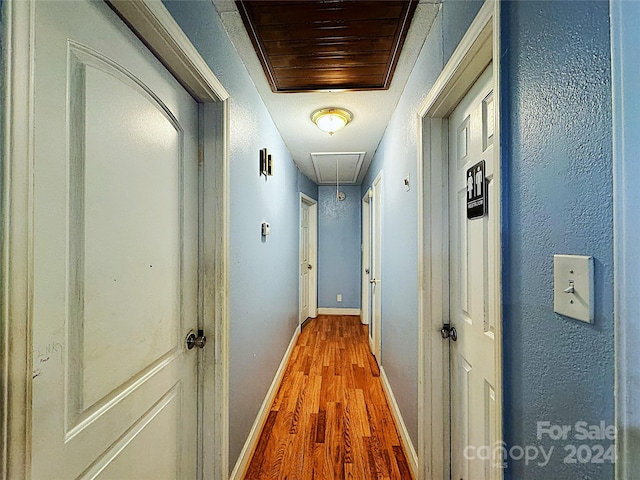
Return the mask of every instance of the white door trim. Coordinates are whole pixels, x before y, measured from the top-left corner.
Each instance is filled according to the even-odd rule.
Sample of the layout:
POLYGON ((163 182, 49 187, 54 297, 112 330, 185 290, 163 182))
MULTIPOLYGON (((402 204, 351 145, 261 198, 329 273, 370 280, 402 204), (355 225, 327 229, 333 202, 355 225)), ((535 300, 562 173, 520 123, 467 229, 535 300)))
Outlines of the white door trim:
POLYGON ((199 53, 160 0, 138 0, 134 2, 127 0, 105 0, 110 6, 147 45, 147 46, 192 96, 200 103, 223 102, 229 98, 228 94, 199 53))
MULTIPOLYGON (((448 479, 450 474, 449 435, 449 347, 439 334, 442 324, 449 318, 448 259, 449 244, 448 231, 448 166, 447 117, 493 58, 494 96, 496 116, 494 138, 496 161, 495 177, 497 198, 501 198, 499 114, 500 110, 499 59, 493 52, 499 52, 499 2, 486 0, 418 111, 418 217, 419 349, 419 436, 418 441, 419 463, 419 479, 448 479)), ((496 396, 500 399, 497 414, 497 442, 502 441, 502 333, 500 308, 496 329, 495 355, 496 381, 496 396)), ((494 271, 501 272, 501 247, 499 241, 495 257, 498 263, 494 271)), ((498 283, 496 305, 501 305, 501 278, 498 283)), ((500 218, 496 222, 496 238, 500 238, 500 218)), ((500 216, 501 207, 497 205, 491 212, 500 216)))
MULTIPOLYGON (((301 192, 300 195, 300 202, 309 205, 309 245, 310 249, 309 256, 309 262, 313 267, 310 272, 309 287, 309 318, 316 318, 318 314, 317 295, 318 261, 317 263, 318 226, 317 200, 301 192)), ((299 306, 299 324, 307 320, 300 317, 301 303, 299 306)), ((301 293, 301 286, 299 283, 299 290, 301 293)), ((301 213, 300 215, 300 223, 302 220, 301 213)), ((301 278, 301 272, 299 272, 299 278, 301 278)), ((301 228, 301 222, 299 227, 301 228)))
POLYGON ((619 0, 612 0, 610 4, 611 18, 613 112, 613 148, 614 268, 614 308, 616 377, 615 382, 616 413, 615 417, 616 431, 615 445, 616 451, 615 478, 620 480, 637 477, 640 467, 640 459, 637 454, 640 446, 640 434, 637 429, 640 422, 640 400, 637 394, 640 384, 637 365, 640 357, 637 346, 640 339, 640 328, 637 321, 637 305, 640 298, 640 287, 637 274, 640 263, 640 248, 637 243, 640 229, 637 225, 637 201, 639 197, 637 187, 640 171, 637 161, 638 142, 637 137, 638 127, 635 121, 638 107, 627 107, 634 99, 637 81, 640 76, 634 65, 633 51, 628 47, 634 36, 631 26, 636 20, 632 12, 639 12, 638 7, 619 0))
MULTIPOLYGON (((7 53, 4 70, 6 93, 4 107, 2 194, 2 250, 1 331, 0 336, 1 396, 0 434, 2 438, 0 453, 0 478, 28 479, 30 462, 32 342, 31 325, 31 311, 33 267, 32 237, 33 111, 33 1, 3 2, 6 25, 4 41, 7 53)), ((209 400, 203 405, 202 428, 214 435, 203 435, 203 453, 199 474, 206 478, 224 478, 228 473, 228 319, 229 157, 229 95, 161 2, 157 0, 142 0, 135 2, 115 0, 109 4, 139 36, 200 104, 200 130, 207 135, 202 137, 203 156, 201 160, 203 173, 201 198, 205 221, 201 223, 204 242, 201 247, 204 255, 201 318, 212 341, 212 346, 202 352, 203 397, 209 400), (204 355, 211 356, 213 361, 204 361, 204 355)))
POLYGON ((361 224, 362 228, 362 247, 361 276, 361 323, 369 325, 371 312, 370 305, 370 281, 371 257, 371 227, 370 210, 371 188, 369 188, 362 199, 362 206, 361 210, 362 218, 361 224), (369 269, 369 273, 365 270, 369 269))

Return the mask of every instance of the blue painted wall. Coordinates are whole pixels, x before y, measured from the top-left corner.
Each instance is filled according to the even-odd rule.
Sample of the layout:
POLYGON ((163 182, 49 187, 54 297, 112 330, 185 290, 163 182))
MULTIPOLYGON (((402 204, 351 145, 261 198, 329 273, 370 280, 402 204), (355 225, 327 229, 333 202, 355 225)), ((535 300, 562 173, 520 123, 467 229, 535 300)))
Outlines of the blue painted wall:
POLYGON ((305 175, 302 172, 298 171, 298 175, 297 190, 303 193, 316 200, 318 199, 318 185, 316 184, 305 175))
POLYGON ((585 442, 573 439, 574 431, 569 433, 568 442, 537 438, 537 422, 574 426, 576 422, 612 425, 614 420, 614 399, 612 167, 609 5, 607 1, 514 1, 502 3, 502 94, 505 102, 502 109, 504 181, 504 347, 505 387, 504 394, 505 440, 511 446, 541 445, 555 450, 549 465, 543 468, 517 460, 510 461, 505 479, 612 479, 614 470, 611 463, 564 464, 566 444, 611 445, 610 441, 585 442), (586 254, 595 257, 595 324, 589 325, 553 313, 553 257, 555 253, 586 254))
POLYGON ((359 186, 343 186, 339 189, 347 195, 344 201, 336 201, 336 186, 318 186, 318 308, 360 308, 361 296, 360 290, 361 266, 361 198, 359 186), (338 293, 343 294, 343 301, 339 303, 335 298, 338 293))
POLYGON ((366 192, 379 172, 383 170, 382 307, 382 362, 414 446, 418 446, 418 342, 417 195, 416 184, 417 176, 418 128, 417 111, 439 75, 449 57, 464 34, 481 6, 482 2, 447 0, 440 11, 427 38, 362 184, 362 196, 366 192), (409 174, 411 187, 407 193, 404 184, 404 178, 409 174))
POLYGON ((640 397, 640 329, 637 312, 640 301, 640 242, 640 224, 638 220, 638 206, 640 202, 640 161, 640 95, 640 63, 638 59, 640 55, 640 3, 623 0, 613 0, 611 4, 612 40, 613 117, 614 131, 614 211, 617 254, 615 269, 617 321, 617 364, 618 368, 617 393, 618 408, 617 412, 618 430, 616 439, 620 449, 617 461, 620 468, 621 478, 634 478, 640 476, 640 397))
POLYGON ((483 4, 483 0, 443 0, 442 8, 443 10, 443 31, 445 32, 443 36, 443 53, 444 65, 448 61, 454 51, 483 4))
POLYGON ((313 186, 301 178, 274 124, 238 55, 227 36, 212 2, 200 1, 165 1, 166 6, 230 94, 230 189, 231 193, 230 206, 230 339, 230 467, 234 465, 247 438, 251 427, 298 323, 298 280, 299 186, 313 195, 313 186), (275 175, 267 180, 258 174, 259 149, 267 147, 275 160, 275 175), (266 239, 262 238, 260 228, 263 221, 271 222, 271 233, 266 239))

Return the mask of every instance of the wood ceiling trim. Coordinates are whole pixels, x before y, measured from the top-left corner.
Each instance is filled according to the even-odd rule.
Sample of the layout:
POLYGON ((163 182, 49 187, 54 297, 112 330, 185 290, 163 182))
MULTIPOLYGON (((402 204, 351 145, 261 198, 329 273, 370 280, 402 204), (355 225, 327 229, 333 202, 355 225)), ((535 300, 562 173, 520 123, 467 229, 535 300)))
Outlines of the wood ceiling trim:
POLYGON ((377 37, 389 37, 393 38, 397 29, 397 22, 389 19, 377 19, 375 20, 362 20, 345 23, 317 24, 300 24, 268 26, 259 26, 260 38, 264 42, 300 40, 305 41, 322 41, 358 39, 365 37, 371 34, 371 30, 375 29, 377 37))
POLYGON ((256 25, 289 25, 299 23, 311 6, 315 7, 314 22, 320 23, 325 22, 343 22, 346 17, 352 20, 367 20, 385 18, 397 18, 401 16, 403 7, 401 2, 393 3, 376 0, 374 1, 343 1, 319 3, 315 2, 291 1, 283 8, 282 2, 263 2, 255 3, 252 8, 256 25))
POLYGON ((392 38, 374 38, 368 37, 366 38, 354 39, 349 42, 332 40, 316 41, 315 46, 316 50, 313 52, 309 52, 309 42, 291 41, 293 42, 269 42, 269 48, 270 56, 285 55, 317 55, 336 53, 340 54, 367 53, 372 52, 385 53, 389 51, 392 45, 392 38))
POLYGON ((377 90, 388 89, 418 0, 387 0, 365 1, 342 0, 292 1, 237 0, 236 4, 271 87, 274 92, 292 92, 334 89, 363 90, 377 90))
POLYGON ((375 65, 367 65, 363 66, 343 67, 316 68, 311 72, 304 68, 281 68, 276 70, 278 79, 299 78, 305 77, 312 78, 342 77, 346 79, 353 76, 380 76, 384 78, 385 70, 379 66, 375 65))
POLYGON ((383 52, 373 52, 369 54, 360 54, 356 53, 348 54, 342 54, 324 53, 313 56, 307 55, 270 55, 271 66, 276 69, 287 68, 300 68, 299 65, 314 61, 318 68, 328 68, 346 66, 356 66, 379 65, 385 66, 389 57, 383 52))

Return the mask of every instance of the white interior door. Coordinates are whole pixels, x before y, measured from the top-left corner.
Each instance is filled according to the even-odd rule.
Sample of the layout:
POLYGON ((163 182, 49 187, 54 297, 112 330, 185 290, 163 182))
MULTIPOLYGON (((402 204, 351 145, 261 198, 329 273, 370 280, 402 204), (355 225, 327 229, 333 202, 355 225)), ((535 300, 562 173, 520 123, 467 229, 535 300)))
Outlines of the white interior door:
POLYGON ((494 115, 492 67, 490 64, 452 114, 449 121, 449 204, 450 226, 450 321, 457 332, 457 341, 450 341, 451 409, 451 478, 458 480, 476 480, 496 478, 495 462, 486 458, 486 452, 478 454, 478 447, 494 445, 497 438, 497 409, 500 398, 496 392, 494 348, 497 315, 494 292, 497 286, 494 257, 496 241, 493 208, 497 208, 498 202, 491 182, 495 168, 493 150, 494 115), (467 198, 472 192, 467 170, 482 160, 486 162, 486 184, 476 184, 475 188, 489 188, 488 214, 481 218, 467 220, 467 198))
POLYGON ((371 253, 372 257, 371 262, 371 276, 370 281, 371 287, 371 306, 372 310, 371 319, 371 323, 369 327, 369 338, 372 351, 379 363, 381 362, 381 323, 382 319, 381 314, 381 271, 382 237, 382 171, 375 179, 372 187, 371 216, 371 253))
POLYGON ((310 295, 311 271, 313 268, 310 258, 310 205, 303 199, 301 202, 300 252, 300 322, 304 322, 310 315, 310 295))
POLYGON ((104 479, 179 479, 196 478, 196 350, 187 350, 183 342, 189 330, 197 328, 197 233, 198 227, 197 104, 103 2, 35 2, 34 116, 33 253, 33 353, 31 470, 33 479, 99 478, 104 479))
POLYGON ((361 323, 371 325, 371 286, 370 282, 371 276, 371 235, 370 198, 371 190, 368 190, 362 201, 362 257, 361 266, 362 270, 361 275, 361 323))

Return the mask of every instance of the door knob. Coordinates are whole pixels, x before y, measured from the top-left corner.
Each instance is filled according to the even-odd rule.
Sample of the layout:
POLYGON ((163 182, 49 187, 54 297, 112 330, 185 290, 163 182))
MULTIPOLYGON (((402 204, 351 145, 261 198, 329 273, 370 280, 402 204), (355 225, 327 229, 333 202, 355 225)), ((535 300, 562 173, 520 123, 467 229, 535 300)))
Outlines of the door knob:
POLYGON ((372 284, 376 284, 377 283, 377 279, 373 278, 374 279, 370 279, 370 283, 372 284))
POLYGON ((307 268, 310 270, 313 268, 311 264, 308 264, 307 268))
POLYGON ((206 344, 206 336, 204 336, 203 331, 199 329, 197 337, 193 330, 188 335, 185 342, 188 350, 195 348, 193 347, 203 348, 206 344))
POLYGON ((445 339, 449 338, 454 341, 458 341, 457 340, 458 337, 456 328, 448 323, 444 324, 440 332, 443 339, 445 339))

